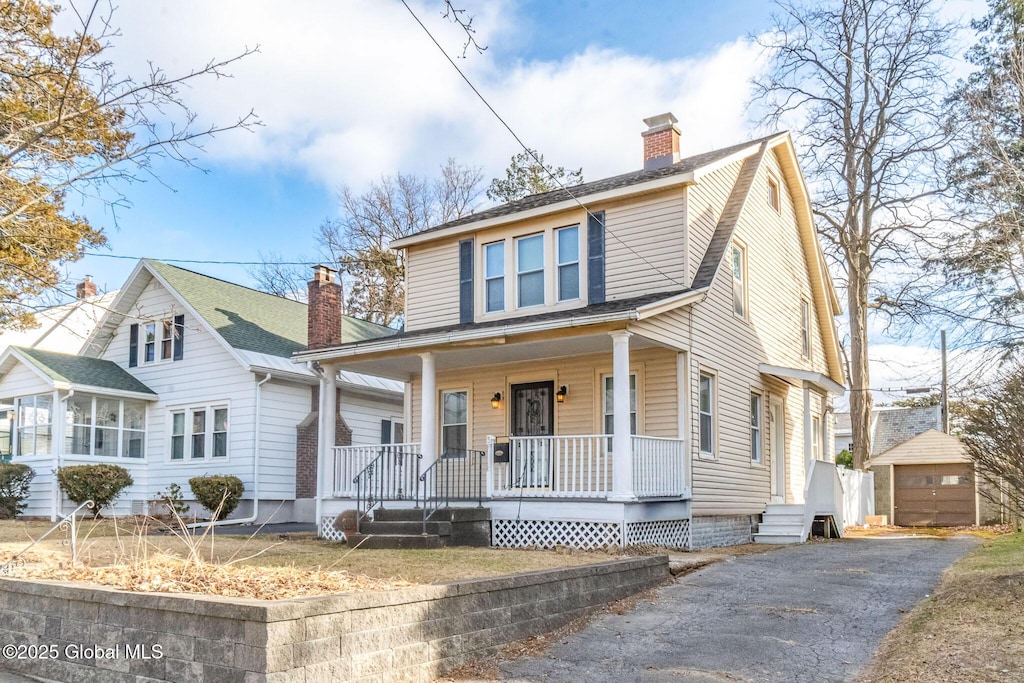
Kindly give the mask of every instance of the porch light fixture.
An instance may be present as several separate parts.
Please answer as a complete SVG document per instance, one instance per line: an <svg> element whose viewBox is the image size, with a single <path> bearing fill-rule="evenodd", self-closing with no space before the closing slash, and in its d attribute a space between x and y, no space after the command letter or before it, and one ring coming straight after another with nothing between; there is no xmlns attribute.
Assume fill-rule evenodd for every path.
<svg viewBox="0 0 1024 683"><path fill-rule="evenodd" d="M495 392L491 399L491 406L494 410L500 408L501 402L501 392Z"/></svg>
<svg viewBox="0 0 1024 683"><path fill-rule="evenodd" d="M559 403L564 403L567 395L567 385L562 385L556 393L556 401Z"/></svg>

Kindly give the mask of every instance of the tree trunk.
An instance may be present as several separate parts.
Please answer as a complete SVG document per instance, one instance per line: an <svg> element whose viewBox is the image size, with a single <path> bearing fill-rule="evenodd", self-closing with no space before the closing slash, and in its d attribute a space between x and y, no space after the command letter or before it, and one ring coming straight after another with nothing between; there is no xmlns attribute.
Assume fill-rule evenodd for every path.
<svg viewBox="0 0 1024 683"><path fill-rule="evenodd" d="M867 274L859 268L857 263L852 263L849 270L848 303L851 341L850 346L850 408L853 448L853 468L862 470L870 457L871 449L871 436L870 427L873 402L870 387L868 352L867 310L868 282Z"/></svg>

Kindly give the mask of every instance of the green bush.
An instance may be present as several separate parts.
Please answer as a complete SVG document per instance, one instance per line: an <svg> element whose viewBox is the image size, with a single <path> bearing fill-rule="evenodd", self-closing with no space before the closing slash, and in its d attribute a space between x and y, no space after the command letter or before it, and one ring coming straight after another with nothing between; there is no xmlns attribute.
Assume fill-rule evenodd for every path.
<svg viewBox="0 0 1024 683"><path fill-rule="evenodd" d="M207 475L189 479L189 485L196 500L211 513L211 519L217 521L226 518L237 508L244 490L244 486L241 480L236 476Z"/></svg>
<svg viewBox="0 0 1024 683"><path fill-rule="evenodd" d="M845 449L836 454L835 458L835 462L837 465L841 465L851 469L853 468L853 454L848 450Z"/></svg>
<svg viewBox="0 0 1024 683"><path fill-rule="evenodd" d="M12 519L18 516L27 506L26 500L28 496L30 483L34 477L35 473L29 466L22 464L15 464L5 463L0 465L0 519Z"/></svg>
<svg viewBox="0 0 1024 683"><path fill-rule="evenodd" d="M81 504L90 499L96 504L92 511L94 518L99 518L101 509L109 505L128 487L133 485L134 481L126 469L117 465L98 464L94 465L79 465L62 467L57 470L58 484L71 501L77 504Z"/></svg>
<svg viewBox="0 0 1024 683"><path fill-rule="evenodd" d="M184 520L187 516L189 511L189 505L185 503L181 488L177 483L172 483L161 494L160 500L167 509L169 514L173 517Z"/></svg>

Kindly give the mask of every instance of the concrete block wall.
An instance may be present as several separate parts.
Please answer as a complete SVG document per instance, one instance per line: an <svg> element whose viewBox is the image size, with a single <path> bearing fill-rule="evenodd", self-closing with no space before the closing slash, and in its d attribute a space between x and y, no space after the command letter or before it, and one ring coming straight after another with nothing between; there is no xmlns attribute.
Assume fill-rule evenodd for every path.
<svg viewBox="0 0 1024 683"><path fill-rule="evenodd" d="M224 599L188 595L144 594L55 583L0 579L0 643L22 645L31 658L4 658L0 668L54 680L100 680L112 683L150 683L154 681L238 683L276 683L325 680L387 683L428 681L508 643L554 629L597 608L663 582L669 577L667 556L630 559L555 570L386 591L275 601ZM114 650L77 658L77 650L91 646Z"/></svg>
<svg viewBox="0 0 1024 683"><path fill-rule="evenodd" d="M750 515L741 515L737 516L694 516L691 521L691 548L696 549L729 546L750 543L754 532L754 521Z"/></svg>

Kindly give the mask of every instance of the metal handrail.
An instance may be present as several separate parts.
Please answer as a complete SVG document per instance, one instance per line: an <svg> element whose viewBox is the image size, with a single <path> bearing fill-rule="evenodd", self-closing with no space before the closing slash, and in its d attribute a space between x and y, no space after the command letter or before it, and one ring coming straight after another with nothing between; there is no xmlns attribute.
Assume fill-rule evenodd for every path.
<svg viewBox="0 0 1024 683"><path fill-rule="evenodd" d="M449 448L419 476L419 488L422 493L422 500L417 502L423 508L423 534L426 534L427 524L431 515L443 507L448 507L452 501L476 501L478 507L483 507L484 475L484 467L487 455L484 451ZM474 458L476 471L475 482L473 476Z"/></svg>
<svg viewBox="0 0 1024 683"><path fill-rule="evenodd" d="M77 529L76 514L85 508L94 509L96 504L90 499L81 504L70 513L62 518L47 531L18 553L0 567L0 575L9 575L14 565L21 566L25 564L24 560L18 561L20 557L26 553L38 543L45 539L55 530L60 529L70 530L70 542L72 554L71 565L75 566L77 559Z"/></svg>
<svg viewBox="0 0 1024 683"><path fill-rule="evenodd" d="M418 500L419 490L419 462L422 458L422 454L409 452L384 445L379 455L358 473L352 480L356 488L356 532L359 532L361 523L377 505L389 500ZM415 465L415 470L410 478L404 471L407 459L412 459ZM411 491L404 488L404 484L412 484Z"/></svg>

